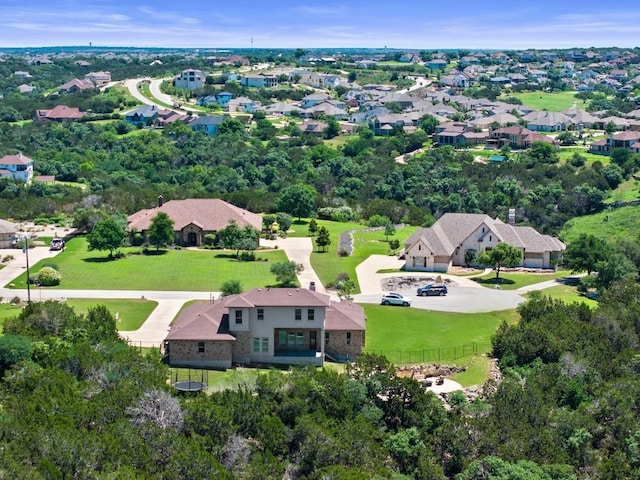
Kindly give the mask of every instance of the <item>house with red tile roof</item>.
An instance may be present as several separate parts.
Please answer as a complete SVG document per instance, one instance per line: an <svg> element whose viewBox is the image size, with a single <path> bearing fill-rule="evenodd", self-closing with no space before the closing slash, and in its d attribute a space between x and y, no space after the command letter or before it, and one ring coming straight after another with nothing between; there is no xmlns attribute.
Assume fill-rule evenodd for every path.
<svg viewBox="0 0 640 480"><path fill-rule="evenodd" d="M61 121L74 121L83 118L86 114L85 112L81 112L77 107L69 107L65 105L56 105L53 109L47 110L36 110L36 120Z"/></svg>
<svg viewBox="0 0 640 480"><path fill-rule="evenodd" d="M214 233L227 227L232 220L241 228L249 226L260 232L262 228L262 219L259 215L231 204L219 199L208 198L173 200L165 203L159 196L158 206L154 208L141 210L128 217L128 230L140 232L145 235L151 225L153 218L160 212L165 212L174 223L175 243L184 246L198 246L203 244L205 235Z"/></svg>
<svg viewBox="0 0 640 480"><path fill-rule="evenodd" d="M6 155L0 158L0 178L10 178L28 183L33 179L33 171L34 161L21 153L14 155Z"/></svg>
<svg viewBox="0 0 640 480"><path fill-rule="evenodd" d="M456 213L446 213L429 228L421 228L405 241L405 270L446 272L451 266L463 266L467 264L465 258L469 250L475 255L483 251L489 250L502 241L523 251L522 267L552 269L566 246L557 238L541 234L531 227L508 224L484 214Z"/></svg>
<svg viewBox="0 0 640 480"><path fill-rule="evenodd" d="M184 309L174 322L164 341L164 351L170 365L217 368L229 368L234 365L265 364L323 366L325 355L340 362L357 358L362 351L365 341L365 315L362 306L349 302L334 302L328 295L302 288L257 288L244 293L228 296L215 301L195 303Z"/></svg>

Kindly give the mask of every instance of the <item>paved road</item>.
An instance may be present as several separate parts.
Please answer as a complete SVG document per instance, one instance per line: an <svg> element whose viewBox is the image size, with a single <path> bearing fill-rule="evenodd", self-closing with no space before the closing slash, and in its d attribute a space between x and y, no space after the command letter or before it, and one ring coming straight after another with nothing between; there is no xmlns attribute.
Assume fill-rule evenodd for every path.
<svg viewBox="0 0 640 480"><path fill-rule="evenodd" d="M138 89L138 85L143 79L128 79L123 81L123 83L128 89L131 95L135 98L142 103L146 105L155 105L160 106L154 102L143 95Z"/></svg>

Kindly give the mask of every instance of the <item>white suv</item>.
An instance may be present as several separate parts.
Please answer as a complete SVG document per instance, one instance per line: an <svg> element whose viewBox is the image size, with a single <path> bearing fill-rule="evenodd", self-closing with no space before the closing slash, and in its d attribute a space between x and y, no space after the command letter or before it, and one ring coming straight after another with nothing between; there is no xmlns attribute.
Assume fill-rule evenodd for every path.
<svg viewBox="0 0 640 480"><path fill-rule="evenodd" d="M381 301L381 305L393 305L410 306L412 301L410 297L407 297L399 293L395 292L391 292L383 295Z"/></svg>

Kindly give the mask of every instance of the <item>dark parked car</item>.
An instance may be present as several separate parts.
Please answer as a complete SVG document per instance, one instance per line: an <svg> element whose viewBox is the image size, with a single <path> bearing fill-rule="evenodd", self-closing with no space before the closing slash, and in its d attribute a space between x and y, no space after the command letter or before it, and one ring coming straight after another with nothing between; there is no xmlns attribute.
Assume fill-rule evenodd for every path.
<svg viewBox="0 0 640 480"><path fill-rule="evenodd" d="M437 283L433 284L428 284L418 288L417 293L418 296L443 296L447 294L448 290L446 285L441 283Z"/></svg>

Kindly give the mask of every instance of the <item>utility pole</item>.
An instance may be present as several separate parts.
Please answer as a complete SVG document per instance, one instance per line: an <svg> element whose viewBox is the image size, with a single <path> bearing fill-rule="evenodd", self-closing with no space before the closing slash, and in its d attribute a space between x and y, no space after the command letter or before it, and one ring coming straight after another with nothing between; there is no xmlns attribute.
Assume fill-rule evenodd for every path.
<svg viewBox="0 0 640 480"><path fill-rule="evenodd" d="M24 237L23 235L24 243L24 247L26 258L27 283L27 304L31 304L30 285L30 269L29 265L28 248L28 237L26 234Z"/></svg>

